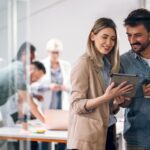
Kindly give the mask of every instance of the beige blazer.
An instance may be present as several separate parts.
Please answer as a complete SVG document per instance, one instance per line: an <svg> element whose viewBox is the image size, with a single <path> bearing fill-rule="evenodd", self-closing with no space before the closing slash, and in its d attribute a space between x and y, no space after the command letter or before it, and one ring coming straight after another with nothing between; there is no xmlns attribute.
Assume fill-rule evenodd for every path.
<svg viewBox="0 0 150 150"><path fill-rule="evenodd" d="M99 67L97 67L87 54L83 54L77 62L73 68L71 74L71 82L72 86L71 99L70 113L68 137L67 146L68 149L89 150L105 150L105 146L106 140L107 130L109 114L109 107L108 103L104 103L100 105L96 108L92 110L85 110L85 107L84 107L86 103L89 99L98 97L102 95L103 95L105 89L102 76L101 76Z"/></svg>

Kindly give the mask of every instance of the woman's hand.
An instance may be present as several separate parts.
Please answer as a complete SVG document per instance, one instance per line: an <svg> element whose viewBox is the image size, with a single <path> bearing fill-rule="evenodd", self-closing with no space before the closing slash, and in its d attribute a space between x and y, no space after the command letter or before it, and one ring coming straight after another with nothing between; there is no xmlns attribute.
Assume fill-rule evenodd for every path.
<svg viewBox="0 0 150 150"><path fill-rule="evenodd" d="M125 81L123 82L117 86L115 88L115 83L113 82L108 86L104 94L105 97L109 100L113 99L117 97L122 96L127 93L130 92L132 92L133 88L133 85L131 84L127 84L127 82ZM120 101L123 101L123 98L121 98Z"/></svg>
<svg viewBox="0 0 150 150"><path fill-rule="evenodd" d="M61 90L61 86L59 84L53 83L50 85L50 90L55 91L60 91Z"/></svg>

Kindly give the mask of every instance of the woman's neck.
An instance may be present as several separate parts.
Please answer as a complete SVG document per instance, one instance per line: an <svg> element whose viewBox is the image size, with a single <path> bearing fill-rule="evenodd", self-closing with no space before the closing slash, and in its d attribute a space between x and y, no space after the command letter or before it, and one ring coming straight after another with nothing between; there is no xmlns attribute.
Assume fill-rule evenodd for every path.
<svg viewBox="0 0 150 150"><path fill-rule="evenodd" d="M57 64L58 63L58 59L53 59L51 58L50 62L51 60L51 64Z"/></svg>
<svg viewBox="0 0 150 150"><path fill-rule="evenodd" d="M58 60L51 60L51 68L54 68L55 69L59 67L59 63Z"/></svg>

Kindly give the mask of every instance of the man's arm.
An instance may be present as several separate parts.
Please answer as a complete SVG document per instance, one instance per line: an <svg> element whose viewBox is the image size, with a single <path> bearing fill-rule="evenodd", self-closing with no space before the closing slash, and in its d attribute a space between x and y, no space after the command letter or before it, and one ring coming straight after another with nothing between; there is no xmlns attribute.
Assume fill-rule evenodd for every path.
<svg viewBox="0 0 150 150"><path fill-rule="evenodd" d="M37 118L41 121L44 122L45 122L45 117L43 113L39 110L37 104L35 104L31 96L30 95L29 96L27 92L22 90L18 90L19 99L23 101L23 102L27 102L28 98L27 100L28 96L30 98L29 101L31 113Z"/></svg>

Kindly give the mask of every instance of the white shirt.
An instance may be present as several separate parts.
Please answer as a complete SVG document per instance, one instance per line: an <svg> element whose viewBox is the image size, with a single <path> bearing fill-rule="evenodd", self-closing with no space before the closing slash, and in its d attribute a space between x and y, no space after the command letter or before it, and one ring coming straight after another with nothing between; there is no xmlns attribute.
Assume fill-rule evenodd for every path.
<svg viewBox="0 0 150 150"><path fill-rule="evenodd" d="M146 61L150 68L150 59L147 59L142 57L142 59Z"/></svg>
<svg viewBox="0 0 150 150"><path fill-rule="evenodd" d="M51 102L49 98L50 96L51 98L51 93L48 87L50 86L49 82L48 81L50 80L48 80L46 75L42 76L44 77L40 77L42 78L38 80L38 81L31 84L31 93L37 95L35 94L43 96L43 101L40 102L40 105L42 106L40 106L42 110L47 109L48 109Z"/></svg>

